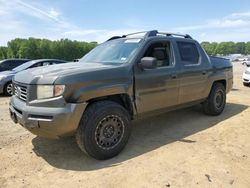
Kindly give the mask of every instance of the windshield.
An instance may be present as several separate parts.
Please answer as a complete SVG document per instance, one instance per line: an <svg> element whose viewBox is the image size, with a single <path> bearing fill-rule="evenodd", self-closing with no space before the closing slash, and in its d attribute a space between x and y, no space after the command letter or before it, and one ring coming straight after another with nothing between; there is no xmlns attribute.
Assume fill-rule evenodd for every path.
<svg viewBox="0 0 250 188"><path fill-rule="evenodd" d="M86 63L84 62L91 63L101 63L105 64L111 63L115 63L119 64L127 62L132 56L138 48L141 41L141 39L121 39L119 40L112 40L104 43L98 46L92 50L81 59L78 61L81 63Z"/></svg>
<svg viewBox="0 0 250 188"><path fill-rule="evenodd" d="M13 71L18 72L22 71L28 68L34 64L36 62L32 61L29 61L13 69Z"/></svg>

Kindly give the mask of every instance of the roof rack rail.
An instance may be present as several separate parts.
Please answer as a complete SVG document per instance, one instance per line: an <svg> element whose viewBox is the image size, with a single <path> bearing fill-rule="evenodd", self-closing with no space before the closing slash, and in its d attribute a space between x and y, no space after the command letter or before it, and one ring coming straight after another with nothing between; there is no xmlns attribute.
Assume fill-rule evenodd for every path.
<svg viewBox="0 0 250 188"><path fill-rule="evenodd" d="M131 35L135 35L144 33L147 34L149 32L147 31L140 31L142 32L137 32L124 35L121 37L126 37Z"/></svg>
<svg viewBox="0 0 250 188"><path fill-rule="evenodd" d="M190 35L186 34L175 33L167 32L159 32L156 30L152 30L150 31L146 31L131 33L126 35L120 36L116 36L112 37L107 41L113 40L119 38L126 38L128 36L140 34L145 33L144 38L153 37L153 36L157 36L157 34L169 36L174 36L183 37L188 39L192 39L192 37Z"/></svg>
<svg viewBox="0 0 250 188"><path fill-rule="evenodd" d="M120 36L114 36L107 40L108 41L113 40L121 38L124 38Z"/></svg>
<svg viewBox="0 0 250 188"><path fill-rule="evenodd" d="M160 34L168 36L175 36L182 37L190 39L192 39L192 37L191 36L187 34L173 33L161 32L156 33L159 34Z"/></svg>

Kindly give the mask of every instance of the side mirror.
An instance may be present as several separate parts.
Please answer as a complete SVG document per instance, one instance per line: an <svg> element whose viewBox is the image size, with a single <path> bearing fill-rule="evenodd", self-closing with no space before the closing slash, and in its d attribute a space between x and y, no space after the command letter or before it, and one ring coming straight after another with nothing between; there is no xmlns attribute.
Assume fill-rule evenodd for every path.
<svg viewBox="0 0 250 188"><path fill-rule="evenodd" d="M157 66L157 59L153 57L143 57L140 62L139 64L139 68L140 67L143 69L155 69Z"/></svg>

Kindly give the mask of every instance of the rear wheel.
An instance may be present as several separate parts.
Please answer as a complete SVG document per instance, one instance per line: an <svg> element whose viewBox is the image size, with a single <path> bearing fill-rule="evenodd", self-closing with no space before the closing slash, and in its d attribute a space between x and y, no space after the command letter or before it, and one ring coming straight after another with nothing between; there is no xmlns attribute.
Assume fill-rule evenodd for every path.
<svg viewBox="0 0 250 188"><path fill-rule="evenodd" d="M204 113L208 114L209 115L219 115L223 112L226 102L226 93L224 85L221 83L215 83L212 88L208 98L206 100L203 104Z"/></svg>
<svg viewBox="0 0 250 188"><path fill-rule="evenodd" d="M248 83L244 83L243 81L243 85L248 87L249 85L250 87L250 84Z"/></svg>
<svg viewBox="0 0 250 188"><path fill-rule="evenodd" d="M78 129L76 135L76 140L78 145L82 151L95 158L101 160L107 159L113 157L117 155L122 151L126 144L129 138L131 130L131 124L130 117L127 111L120 105L114 102L110 101L100 101L92 104L88 107L84 113L82 118Z"/></svg>
<svg viewBox="0 0 250 188"><path fill-rule="evenodd" d="M9 82L5 85L4 90L4 94L8 96L11 96L13 93L12 86L12 82Z"/></svg>

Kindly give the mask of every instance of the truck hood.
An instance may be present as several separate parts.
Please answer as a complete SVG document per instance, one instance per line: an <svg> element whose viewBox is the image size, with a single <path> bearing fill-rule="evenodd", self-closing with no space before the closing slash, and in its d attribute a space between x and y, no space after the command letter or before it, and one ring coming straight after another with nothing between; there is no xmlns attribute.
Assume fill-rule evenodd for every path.
<svg viewBox="0 0 250 188"><path fill-rule="evenodd" d="M55 80L59 77L60 77L77 74L80 73L90 72L94 72L98 70L107 69L109 69L113 67L117 67L117 65L110 65L112 64L106 65L98 63L66 63L64 64L50 65L50 66L34 68L19 72L14 77L14 81L21 83L30 84L53 84Z"/></svg>

